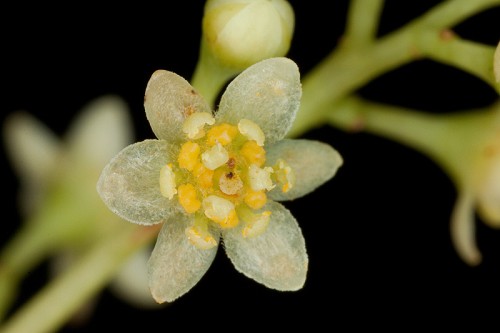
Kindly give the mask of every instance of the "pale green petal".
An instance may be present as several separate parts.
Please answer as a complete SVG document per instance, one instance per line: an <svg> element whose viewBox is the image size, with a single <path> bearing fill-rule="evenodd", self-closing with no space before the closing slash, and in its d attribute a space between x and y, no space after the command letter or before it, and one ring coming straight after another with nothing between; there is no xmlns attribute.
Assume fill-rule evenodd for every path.
<svg viewBox="0 0 500 333"><path fill-rule="evenodd" d="M300 105L301 91L300 75L297 66L292 60L285 58L270 58L252 65L235 78L228 86L221 98L219 109L216 115L219 121L237 124L240 119L248 119L253 121L261 127L266 137L266 143L271 143L283 138L290 128L295 118L296 113Z"/></svg>
<svg viewBox="0 0 500 333"><path fill-rule="evenodd" d="M242 222L238 228L227 230L223 235L224 246L228 256L238 271L260 283L270 288L285 291L294 291L302 288L306 279L308 264L308 258L302 233L295 219L289 211L280 204L270 201L263 209L271 211L271 219L267 228L261 235L251 238L243 238L241 232Z"/></svg>
<svg viewBox="0 0 500 333"><path fill-rule="evenodd" d="M182 125L186 117L195 112L207 112L212 113L210 107L201 95L182 77L172 72L164 70L158 70L153 73L146 88L144 104L146 114L153 131L158 138L174 143L182 141L185 137L182 131Z"/></svg>
<svg viewBox="0 0 500 333"><path fill-rule="evenodd" d="M266 164L272 166L275 164L278 159L283 159L286 163L290 165L295 175L296 182L288 192L283 193L278 185L268 194L271 199L279 201L290 200L303 196L311 192L332 178L343 163L341 155L333 148L330 145L317 141L301 139L284 139L268 147L267 150Z"/></svg>
<svg viewBox="0 0 500 333"><path fill-rule="evenodd" d="M154 249L148 263L149 285L153 297L158 303L171 302L183 295L196 285L209 268L215 257L218 246L206 250L197 248L190 243L185 233L185 229L193 223L190 216L182 214L175 214L163 225L159 235ZM213 234L214 238L218 241L218 235Z"/></svg>
<svg viewBox="0 0 500 333"><path fill-rule="evenodd" d="M11 113L5 120L3 130L6 151L15 171L17 172L19 176L27 181L34 181L40 183L46 182L48 177L58 163L58 156L61 151L61 144L55 134L42 123L27 113L22 111Z"/></svg>
<svg viewBox="0 0 500 333"><path fill-rule="evenodd" d="M472 266L478 265L482 261L482 256L476 244L475 229L474 206L474 198L471 192L465 190L460 192L452 212L450 228L452 242L458 254L463 261Z"/></svg>
<svg viewBox="0 0 500 333"><path fill-rule="evenodd" d="M102 172L97 184L97 190L105 203L114 213L125 219L137 224L150 225L164 222L178 207L177 203L162 196L160 192L159 180L161 167L174 160L177 153L177 147L162 140L146 140L127 147L111 160Z"/></svg>
<svg viewBox="0 0 500 333"><path fill-rule="evenodd" d="M107 95L109 96L103 96L92 101L82 109L78 116L73 122L67 133L67 138L66 142L68 151L76 161L82 161L100 170L122 149L133 142L133 131L130 117L128 107L124 101L117 96Z"/></svg>

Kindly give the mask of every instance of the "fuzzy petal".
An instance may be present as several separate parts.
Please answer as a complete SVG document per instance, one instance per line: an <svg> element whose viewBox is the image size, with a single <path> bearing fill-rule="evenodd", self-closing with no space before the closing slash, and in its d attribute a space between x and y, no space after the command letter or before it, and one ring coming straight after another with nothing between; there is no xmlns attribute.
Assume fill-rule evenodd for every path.
<svg viewBox="0 0 500 333"><path fill-rule="evenodd" d="M97 191L110 210L124 219L137 224L150 225L164 222L178 206L173 202L161 195L159 183L160 169L167 163L174 160L177 153L176 147L162 140L146 140L127 147L114 157L102 172L97 184Z"/></svg>
<svg viewBox="0 0 500 333"><path fill-rule="evenodd" d="M289 130L295 118L296 113L300 105L301 91L300 75L297 66L292 60L285 58L270 58L252 65L235 78L228 86L221 98L219 109L216 115L219 121L237 124L240 119L248 119L259 125L265 134L267 144L272 143L284 137Z"/></svg>
<svg viewBox="0 0 500 333"><path fill-rule="evenodd" d="M283 159L292 169L295 174L296 182L292 188L284 194L279 186L276 187L268 194L271 199L279 201L296 199L309 193L332 178L343 163L341 155L333 148L327 144L317 141L301 139L284 139L267 148L267 165L274 165L278 159Z"/></svg>
<svg viewBox="0 0 500 333"><path fill-rule="evenodd" d="M117 96L108 95L96 99L83 108L78 117L73 123L67 134L67 141L69 152L77 160L86 162L100 170L122 149L133 142L133 131L131 121L128 114L128 108L124 101Z"/></svg>
<svg viewBox="0 0 500 333"><path fill-rule="evenodd" d="M301 230L292 214L280 204L271 201L263 209L271 211L271 219L267 228L261 235L250 238L242 238L241 227L227 230L223 235L225 249L228 256L237 270L248 277L270 288L285 291L294 291L302 288L306 279L308 264L308 257L306 252L305 243Z"/></svg>
<svg viewBox="0 0 500 333"><path fill-rule="evenodd" d="M182 131L182 125L187 116L195 112L211 112L209 105L199 93L182 77L172 72L163 70L158 70L153 73L146 88L144 104L146 115L154 133L159 139L163 139L173 143L181 142L185 137Z"/></svg>
<svg viewBox="0 0 500 333"><path fill-rule="evenodd" d="M463 261L472 266L478 265L482 259L481 253L477 247L475 236L474 204L474 199L472 193L469 191L462 191L458 196L457 201L452 212L450 228L452 242L458 254Z"/></svg>
<svg viewBox="0 0 500 333"><path fill-rule="evenodd" d="M148 263L149 285L153 297L158 303L171 302L186 293L197 284L209 268L213 261L217 251L217 246L210 249L199 249L190 243L185 233L185 229L192 223L189 216L182 214L175 214L163 225L159 235L154 249ZM219 237L214 235L218 243Z"/></svg>

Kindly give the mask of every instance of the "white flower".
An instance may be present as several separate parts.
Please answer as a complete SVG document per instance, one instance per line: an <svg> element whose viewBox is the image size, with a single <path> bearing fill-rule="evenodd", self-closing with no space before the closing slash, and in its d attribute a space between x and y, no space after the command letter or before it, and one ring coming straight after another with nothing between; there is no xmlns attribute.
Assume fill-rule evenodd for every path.
<svg viewBox="0 0 500 333"><path fill-rule="evenodd" d="M213 116L208 104L185 79L169 71L159 70L153 74L146 89L145 100L146 115L158 139L144 141L128 146L112 159L102 172L97 188L103 200L112 211L131 222L144 225L163 224L149 263L149 282L153 297L159 302L172 301L189 291L202 277L211 265L221 240L228 256L238 271L270 288L289 291L301 289L305 282L308 264L305 242L298 224L290 212L277 201L291 200L305 195L332 178L343 161L338 152L328 145L317 141L284 139L293 122L300 103L301 91L300 75L296 63L286 58L270 58L262 61L246 69L230 83L221 98L219 107ZM174 176L165 176L165 165L172 172Z"/></svg>

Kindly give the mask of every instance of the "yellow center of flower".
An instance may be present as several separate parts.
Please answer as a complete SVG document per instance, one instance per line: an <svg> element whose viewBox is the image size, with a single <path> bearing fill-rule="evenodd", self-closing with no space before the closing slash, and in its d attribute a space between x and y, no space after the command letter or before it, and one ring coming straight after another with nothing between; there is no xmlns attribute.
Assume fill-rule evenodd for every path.
<svg viewBox="0 0 500 333"><path fill-rule="evenodd" d="M264 232L270 220L271 212L263 210L267 200L267 192L278 186L281 191L286 192L293 187L295 180L292 169L281 159L273 166L266 166L266 153L264 147L265 137L260 127L250 120L243 119L236 125L225 123L217 124L211 113L199 112L190 115L182 125L187 140L181 145L177 160L164 166L160 172L159 184L162 195L170 200L177 200L187 214L194 214L194 224L186 230L186 235L191 243L201 249L208 249L218 244L210 231L215 226L223 229L234 228L243 222L242 233L243 237L255 237Z"/></svg>

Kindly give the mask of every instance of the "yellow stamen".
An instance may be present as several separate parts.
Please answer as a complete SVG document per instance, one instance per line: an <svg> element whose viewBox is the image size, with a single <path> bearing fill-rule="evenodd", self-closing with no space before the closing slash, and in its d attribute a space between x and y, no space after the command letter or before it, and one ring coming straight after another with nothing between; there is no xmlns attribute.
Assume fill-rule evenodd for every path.
<svg viewBox="0 0 500 333"><path fill-rule="evenodd" d="M224 149L220 143L218 143L203 153L201 156L204 166L211 170L214 170L221 166L227 162L229 158L228 152Z"/></svg>
<svg viewBox="0 0 500 333"><path fill-rule="evenodd" d="M226 199L219 197L215 195L210 195L203 200L203 206L205 215L211 220L217 223L224 228L228 228L236 226L238 223L238 217L236 213L234 204L230 201Z"/></svg>
<svg viewBox="0 0 500 333"><path fill-rule="evenodd" d="M192 171L193 169L199 161L200 148L198 144L194 142L189 141L182 144L180 152L178 158L178 162L180 167Z"/></svg>
<svg viewBox="0 0 500 333"><path fill-rule="evenodd" d="M178 187L178 192L179 202L184 209L188 213L193 213L197 211L201 207L201 203L198 199L195 187L191 184L183 184Z"/></svg>
<svg viewBox="0 0 500 333"><path fill-rule="evenodd" d="M173 197L177 192L175 180L175 175L173 171L172 170L172 164L168 164L163 167L160 171L160 191L163 196L171 200Z"/></svg>
<svg viewBox="0 0 500 333"><path fill-rule="evenodd" d="M207 168L201 163L199 163L194 167L193 172L193 176L197 177L198 183L201 187L207 189L213 186L213 179L214 171Z"/></svg>
<svg viewBox="0 0 500 333"><path fill-rule="evenodd" d="M217 244L217 242L211 234L206 229L195 225L196 226L189 227L184 231L189 241L195 246L200 249L206 250L215 247Z"/></svg>
<svg viewBox="0 0 500 333"><path fill-rule="evenodd" d="M271 174L274 170L270 167L260 168L257 166L252 164L248 169L248 174L250 186L252 190L256 191L265 190L269 191L274 188L275 185L272 182L271 178Z"/></svg>
<svg viewBox="0 0 500 333"><path fill-rule="evenodd" d="M263 233L266 229L269 223L270 219L271 211L265 211L261 213L254 213L248 206L241 205L238 209L238 213L245 224L245 226L242 231L243 237L254 237L259 235Z"/></svg>
<svg viewBox="0 0 500 333"><path fill-rule="evenodd" d="M250 140L244 143L239 153L245 158L249 164L254 164L260 168L265 162L266 156L265 151L263 147L258 145L256 141Z"/></svg>
<svg viewBox="0 0 500 333"><path fill-rule="evenodd" d="M290 166L283 160L279 159L273 168L274 170L274 175L276 182L282 185L282 192L286 193L291 189L292 189L295 183L295 174Z"/></svg>
<svg viewBox="0 0 500 333"><path fill-rule="evenodd" d="M260 146L264 146L265 136L263 132L259 126L255 123L254 122L247 119L242 119L238 124L238 128L241 134L245 136L248 140L254 140Z"/></svg>
<svg viewBox="0 0 500 333"><path fill-rule="evenodd" d="M187 117L183 124L182 130L187 135L189 139L198 139L204 136L205 133L203 129L204 125L208 124L209 125L213 125L215 122L215 118L210 113L206 112L196 112Z"/></svg>
<svg viewBox="0 0 500 333"><path fill-rule="evenodd" d="M263 191L253 191L252 189L248 188L245 195L244 200L244 201L250 208L254 209L258 209L262 208L265 204L267 200L267 196L265 192Z"/></svg>
<svg viewBox="0 0 500 333"><path fill-rule="evenodd" d="M224 123L217 126L212 127L207 134L207 144L211 146L215 145L215 144L219 143L224 146L230 143L238 133L237 127Z"/></svg>

